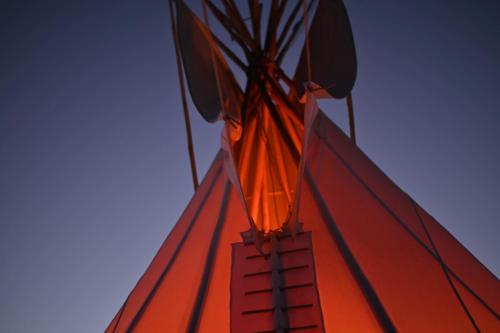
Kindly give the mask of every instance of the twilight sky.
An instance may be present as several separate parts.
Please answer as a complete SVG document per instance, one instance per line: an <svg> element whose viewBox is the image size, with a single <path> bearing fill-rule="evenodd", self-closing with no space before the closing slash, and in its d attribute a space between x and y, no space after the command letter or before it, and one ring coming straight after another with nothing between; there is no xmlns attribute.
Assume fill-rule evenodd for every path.
<svg viewBox="0 0 500 333"><path fill-rule="evenodd" d="M1 0L0 7L0 331L7 333L34 332L49 333L65 332L82 333L103 331L139 278L191 197L192 188L172 42L170 36L167 0L134 1L126 0ZM345 0L351 19L358 54L359 78L353 91L359 146L401 187L434 216L496 275L500 276L500 148L500 105L498 92L500 76L500 2L461 0L383 1ZM206 124L191 105L192 124L200 175L204 174L218 149L220 125ZM346 110L343 102L322 104L324 111L345 127Z"/></svg>

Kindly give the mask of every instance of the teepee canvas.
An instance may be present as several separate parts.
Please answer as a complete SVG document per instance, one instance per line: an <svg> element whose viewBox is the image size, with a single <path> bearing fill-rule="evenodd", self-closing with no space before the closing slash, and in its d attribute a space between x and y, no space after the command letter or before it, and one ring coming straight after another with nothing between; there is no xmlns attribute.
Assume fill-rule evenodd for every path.
<svg viewBox="0 0 500 333"><path fill-rule="evenodd" d="M500 284L497 278L431 216L383 173L355 144L353 118L351 113L351 135L347 136L317 107L316 98L351 99L350 93L356 78L356 60L354 44L346 9L341 0L249 1L244 5L250 17L242 17L243 5L232 0L222 0L219 4L203 0L204 19L198 18L184 2L171 0L172 25L182 83L184 72L191 97L202 117L209 122L224 121L221 148L190 202L149 266L106 329L105 333L148 332L500 332ZM303 31L305 37L296 72L290 76L282 70L281 64L296 36ZM209 20L216 18L241 50L242 58L212 32ZM226 59L246 72L246 87L239 86Z"/></svg>

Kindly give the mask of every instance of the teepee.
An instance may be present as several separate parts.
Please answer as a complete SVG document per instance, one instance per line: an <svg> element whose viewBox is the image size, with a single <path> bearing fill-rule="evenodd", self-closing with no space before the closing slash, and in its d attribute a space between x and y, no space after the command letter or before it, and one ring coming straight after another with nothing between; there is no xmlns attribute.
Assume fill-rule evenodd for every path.
<svg viewBox="0 0 500 333"><path fill-rule="evenodd" d="M199 186L193 164L195 194L149 266L107 328L105 333L147 332L416 332L500 332L500 284L497 278L431 216L383 173L355 144L351 94L356 76L356 55L348 16L341 0L249 1L243 5L233 0L202 0L203 19L198 18L183 0L170 0L173 38L176 48L183 103L185 108L184 75L192 99L201 116L209 122L224 121L220 150ZM319 98L346 99L349 107L350 135L346 135L316 105ZM296 37L303 32L305 39L296 70L291 76L282 69L282 63ZM210 20L217 20L240 50L236 52L210 30ZM226 59L246 73L246 87L240 87Z"/></svg>

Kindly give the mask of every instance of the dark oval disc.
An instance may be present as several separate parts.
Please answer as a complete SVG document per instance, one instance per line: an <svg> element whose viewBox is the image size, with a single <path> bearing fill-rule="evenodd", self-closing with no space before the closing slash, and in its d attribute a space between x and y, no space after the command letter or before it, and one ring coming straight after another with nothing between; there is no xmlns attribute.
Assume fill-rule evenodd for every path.
<svg viewBox="0 0 500 333"><path fill-rule="evenodd" d="M193 101L197 109L204 119L209 122L214 122L220 119L221 113L223 110L235 120L239 120L239 111L242 98L242 93L231 71L219 50L215 47L212 48L209 38L209 31L183 1L176 1L177 15L177 30L181 52L182 59L190 93ZM218 76L221 87L224 109L222 108L217 85L217 81L214 68L214 64L217 69ZM212 62L212 53L214 60Z"/></svg>
<svg viewBox="0 0 500 333"><path fill-rule="evenodd" d="M352 89L356 80L357 66L355 47L350 23L345 6L341 0L320 0L310 27L308 36L309 40L311 71L311 80L329 93L332 97L341 99L346 97ZM306 50L304 45L295 75L295 79L298 85L299 94L304 92L303 83L308 80L308 75Z"/></svg>

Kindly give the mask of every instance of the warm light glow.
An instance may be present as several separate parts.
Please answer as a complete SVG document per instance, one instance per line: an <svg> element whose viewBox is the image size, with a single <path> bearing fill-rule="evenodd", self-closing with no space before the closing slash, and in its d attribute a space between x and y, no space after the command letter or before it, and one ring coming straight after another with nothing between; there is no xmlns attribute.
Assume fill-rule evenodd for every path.
<svg viewBox="0 0 500 333"><path fill-rule="evenodd" d="M292 147L285 142L282 134L278 130L267 107L262 103L251 113L252 115L244 127L242 140L235 143L235 150L241 153L235 157L238 161L238 170L247 205L256 227L260 231L267 233L281 229L288 220L293 202L297 175L298 162L293 157L291 149L301 150L303 131L303 125L292 118L288 109L282 105L276 106L293 145Z"/></svg>

